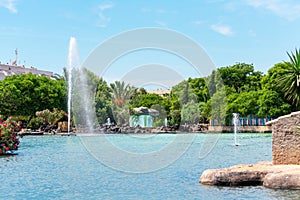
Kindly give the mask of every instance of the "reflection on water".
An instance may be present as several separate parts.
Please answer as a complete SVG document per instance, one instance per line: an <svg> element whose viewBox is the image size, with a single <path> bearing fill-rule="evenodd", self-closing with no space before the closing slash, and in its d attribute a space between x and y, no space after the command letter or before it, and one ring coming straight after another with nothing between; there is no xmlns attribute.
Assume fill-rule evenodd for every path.
<svg viewBox="0 0 300 200"><path fill-rule="evenodd" d="M199 157L205 134L198 134L189 148L180 158L170 165L160 170L150 173L134 174L117 171L105 166L88 153L79 137L43 136L27 136L22 139L18 155L0 157L0 178L3 182L0 186L0 190L6 192L0 192L0 199L300 199L300 191L277 190L267 189L261 186L255 187L222 187L206 186L199 184L199 178L204 169L225 167L242 163L253 163L264 160L271 160L271 139L270 134L238 134L240 146L236 147L232 145L232 134L222 134L215 146L207 156ZM110 135L109 140L118 146L137 153L141 153L158 149L174 140L175 134L161 135L142 137L130 137L122 135ZM121 165L121 160L113 160ZM110 152L104 151L110 157Z"/></svg>

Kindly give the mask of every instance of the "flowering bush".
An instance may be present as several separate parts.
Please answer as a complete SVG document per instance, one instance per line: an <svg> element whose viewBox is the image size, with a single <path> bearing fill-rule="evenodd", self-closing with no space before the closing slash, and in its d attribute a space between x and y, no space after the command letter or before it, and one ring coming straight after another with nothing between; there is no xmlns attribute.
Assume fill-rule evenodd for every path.
<svg viewBox="0 0 300 200"><path fill-rule="evenodd" d="M64 117L67 117L67 113L66 112L62 110L58 110L57 108L54 108L52 113L51 111L47 109L42 111L36 112L36 116L41 119L44 121L42 122L52 125L54 125L60 120Z"/></svg>
<svg viewBox="0 0 300 200"><path fill-rule="evenodd" d="M7 118L6 120L4 119L0 116L0 154L4 154L12 152L18 149L19 141L17 134L17 133L21 128L20 123L18 123L12 119L12 117Z"/></svg>

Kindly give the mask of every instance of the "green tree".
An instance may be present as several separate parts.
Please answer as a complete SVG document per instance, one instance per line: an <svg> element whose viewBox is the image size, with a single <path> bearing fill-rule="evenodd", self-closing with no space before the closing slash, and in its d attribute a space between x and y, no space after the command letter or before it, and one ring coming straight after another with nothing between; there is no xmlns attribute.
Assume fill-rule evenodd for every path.
<svg viewBox="0 0 300 200"><path fill-rule="evenodd" d="M197 96L197 101L200 102L207 102L209 98L209 93L207 85L206 81L207 82L205 78L189 78L188 81L190 85L190 86L193 90L194 94Z"/></svg>
<svg viewBox="0 0 300 200"><path fill-rule="evenodd" d="M190 124L194 124L199 122L201 117L200 112L199 105L197 103L193 102L190 102L184 105L183 106L181 110L181 122L184 123Z"/></svg>
<svg viewBox="0 0 300 200"><path fill-rule="evenodd" d="M287 114L291 112L291 106L289 102L285 99L284 94L278 86L278 80L280 77L286 66L286 64L284 63L278 63L268 70L267 74L263 77L261 81L262 89L260 92L260 95L258 100L259 106L259 110L257 115L261 117L279 117L279 116Z"/></svg>
<svg viewBox="0 0 300 200"><path fill-rule="evenodd" d="M171 91L169 98L166 100L168 100L169 108L169 112L167 112L167 116L169 124L173 126L178 125L180 125L181 121L181 107L180 102L178 96L173 93L173 91Z"/></svg>
<svg viewBox="0 0 300 200"><path fill-rule="evenodd" d="M299 50L295 49L295 52L287 53L290 60L289 62L284 62L284 66L283 69L277 79L278 87L283 93L286 99L290 102L291 102L292 108L293 111L298 110L300 105L300 54Z"/></svg>
<svg viewBox="0 0 300 200"><path fill-rule="evenodd" d="M114 117L112 111L112 100L111 91L106 82L103 78L98 79L98 83L95 95L95 100L96 114L98 122L103 124L104 123L108 120L106 119L110 117L111 121L114 121Z"/></svg>
<svg viewBox="0 0 300 200"><path fill-rule="evenodd" d="M216 92L217 91L216 84L217 84L215 80L216 76L216 72L217 71L213 70L211 75L209 76L208 77L208 89L210 96L213 96Z"/></svg>
<svg viewBox="0 0 300 200"><path fill-rule="evenodd" d="M280 94L275 91L271 90L269 90L263 89L265 90L261 90L260 93L258 100L259 108L257 115L257 116L262 117L279 117L279 116L287 114L291 112L291 105L285 102L284 101L280 96Z"/></svg>
<svg viewBox="0 0 300 200"><path fill-rule="evenodd" d="M225 87L221 87L223 88L219 88L218 90L209 100L203 107L202 115L208 120L210 119L214 119L219 121L223 124L225 124L226 120L226 92Z"/></svg>
<svg viewBox="0 0 300 200"><path fill-rule="evenodd" d="M7 116L13 115L18 116L28 116L30 120L34 116L36 111L57 108L61 110L66 110L67 103L66 92L66 85L64 80L52 80L51 78L44 76L39 76L32 74L20 74L22 75L7 76L4 80L0 81L0 87L1 91L5 91L0 94L0 100L2 103L0 109L0 114Z"/></svg>
<svg viewBox="0 0 300 200"><path fill-rule="evenodd" d="M17 88L15 84L13 84L9 81L5 80L7 81L1 81L0 84L0 90L2 91L0 94L0 99L1 103L0 110L0 114L7 116L18 113L18 110L21 103L21 91Z"/></svg>
<svg viewBox="0 0 300 200"><path fill-rule="evenodd" d="M285 69L286 68L286 64L281 62L276 64L268 70L267 74L266 75L262 77L261 81L262 89L270 90L275 91L281 95L283 99L284 96L281 90L278 86L278 80Z"/></svg>
<svg viewBox="0 0 300 200"><path fill-rule="evenodd" d="M139 100L140 100L140 96L143 95L147 94L147 91L143 88L139 88L135 90L134 91L131 97L130 96L130 100L129 104L132 105L138 104Z"/></svg>
<svg viewBox="0 0 300 200"><path fill-rule="evenodd" d="M115 81L115 82L110 84L111 92L113 100L114 105L121 108L125 105L128 100L130 100L130 99L134 93L134 92L136 89L136 88L128 84L127 83L126 85L124 81L120 82L121 81Z"/></svg>
<svg viewBox="0 0 300 200"><path fill-rule="evenodd" d="M164 104L162 103L164 99L159 95L155 94L151 94L147 93L148 94L143 94L138 97L135 100L134 98L134 102L132 101L130 101L131 108L141 107L141 106L145 107L150 108L154 105L160 105Z"/></svg>
<svg viewBox="0 0 300 200"><path fill-rule="evenodd" d="M227 104L226 115L227 121L230 121L232 117L232 113L238 113L243 117L252 115L256 116L258 112L259 107L259 103L258 101L260 94L258 91L248 91L250 92L235 93L228 95L227 100Z"/></svg>
<svg viewBox="0 0 300 200"><path fill-rule="evenodd" d="M187 80L185 80L172 87L172 91L173 95L177 96L178 100L182 106L187 103L191 101L197 102L197 97L193 89L190 85L189 81Z"/></svg>
<svg viewBox="0 0 300 200"><path fill-rule="evenodd" d="M219 68L218 71L225 86L231 88L233 88L235 92L239 93L245 91L257 90L261 89L260 82L260 81L262 77L262 73L257 71L254 71L254 67L252 64L238 63L236 65Z"/></svg>
<svg viewBox="0 0 300 200"><path fill-rule="evenodd" d="M110 84L110 87L113 105L113 113L114 117L118 124L121 124L128 123L130 111L129 101L135 93L136 89L136 88L129 84L125 84L125 82L115 81L115 82Z"/></svg>
<svg viewBox="0 0 300 200"><path fill-rule="evenodd" d="M254 70L254 66L251 64L242 63L238 63L231 66L223 67L219 68L217 71L213 71L211 75L208 78L208 89L212 97L206 104L202 106L202 114L205 118L214 119L221 121L228 124L232 117L232 113L236 112L242 116L255 115L258 113L259 105L258 99L259 95L258 91L260 91L262 87L261 80L263 76L262 72L256 71Z"/></svg>

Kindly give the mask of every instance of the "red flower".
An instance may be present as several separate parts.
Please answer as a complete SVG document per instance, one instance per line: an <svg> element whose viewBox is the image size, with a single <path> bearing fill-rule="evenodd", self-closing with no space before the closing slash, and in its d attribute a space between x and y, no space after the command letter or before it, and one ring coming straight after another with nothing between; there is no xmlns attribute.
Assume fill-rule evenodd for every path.
<svg viewBox="0 0 300 200"><path fill-rule="evenodd" d="M20 122L19 124L12 120L12 117L11 117L6 120L0 119L0 154L3 154L10 150L16 150L18 149L19 141L18 136L16 132L19 130Z"/></svg>

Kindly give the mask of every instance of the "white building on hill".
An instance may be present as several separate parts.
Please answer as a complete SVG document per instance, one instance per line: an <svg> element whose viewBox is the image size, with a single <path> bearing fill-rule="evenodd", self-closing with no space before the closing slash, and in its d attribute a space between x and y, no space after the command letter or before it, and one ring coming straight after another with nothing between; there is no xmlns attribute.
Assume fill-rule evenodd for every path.
<svg viewBox="0 0 300 200"><path fill-rule="evenodd" d="M0 64L0 80L2 80L7 76L17 75L20 74L28 74L30 73L38 75L42 75L46 76L51 77L54 75L53 72L48 71L40 70L37 69L32 67L30 68L26 68L23 66L10 65L4 64Z"/></svg>
<svg viewBox="0 0 300 200"><path fill-rule="evenodd" d="M167 89L168 90L158 89L157 90L149 91L147 91L147 93L152 94L156 94L162 96L167 95L171 93L171 90Z"/></svg>

